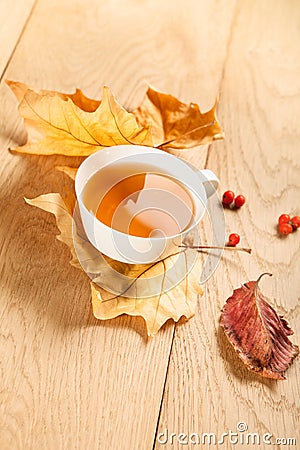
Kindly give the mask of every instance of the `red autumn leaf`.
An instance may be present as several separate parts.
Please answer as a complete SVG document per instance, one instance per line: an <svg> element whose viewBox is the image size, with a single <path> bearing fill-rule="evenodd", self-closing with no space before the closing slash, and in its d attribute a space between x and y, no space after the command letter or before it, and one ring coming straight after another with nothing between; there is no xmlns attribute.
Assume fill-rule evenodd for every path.
<svg viewBox="0 0 300 450"><path fill-rule="evenodd" d="M230 343L231 343L238 355L243 361L249 370L253 371L266 378L281 379L285 379L284 373L288 368L294 358L298 355L299 351L298 346L294 345L287 337L294 333L284 318L278 315L274 309L270 306L266 298L261 291L258 285L263 273L257 281L250 281L244 284L241 288L234 290L233 295L229 298L223 308L220 322Z"/></svg>

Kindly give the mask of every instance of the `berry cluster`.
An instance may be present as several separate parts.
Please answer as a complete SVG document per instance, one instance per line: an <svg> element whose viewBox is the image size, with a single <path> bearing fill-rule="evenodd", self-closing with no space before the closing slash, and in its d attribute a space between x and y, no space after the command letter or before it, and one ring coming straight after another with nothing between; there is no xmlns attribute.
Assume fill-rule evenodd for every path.
<svg viewBox="0 0 300 450"><path fill-rule="evenodd" d="M222 203L224 207L228 207L232 209L235 208L237 209L243 206L246 200L244 196L240 194L239 195L235 197L235 195L233 191L227 190L229 191L224 192L222 199Z"/></svg>
<svg viewBox="0 0 300 450"><path fill-rule="evenodd" d="M289 214L283 214L279 217L278 221L278 225L279 231L282 235L287 235L296 230L300 227L300 218L299 216L295 216L291 218Z"/></svg>

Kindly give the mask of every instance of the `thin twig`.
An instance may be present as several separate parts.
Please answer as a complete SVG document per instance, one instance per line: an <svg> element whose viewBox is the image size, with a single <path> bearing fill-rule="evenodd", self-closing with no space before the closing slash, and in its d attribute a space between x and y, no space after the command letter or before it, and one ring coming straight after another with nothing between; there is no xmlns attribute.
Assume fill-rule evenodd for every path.
<svg viewBox="0 0 300 450"><path fill-rule="evenodd" d="M179 247L191 249L194 249L200 251L203 249L214 249L229 250L242 251L251 254L252 250L249 248L239 247L221 246L202 246L184 245L179 245Z"/></svg>

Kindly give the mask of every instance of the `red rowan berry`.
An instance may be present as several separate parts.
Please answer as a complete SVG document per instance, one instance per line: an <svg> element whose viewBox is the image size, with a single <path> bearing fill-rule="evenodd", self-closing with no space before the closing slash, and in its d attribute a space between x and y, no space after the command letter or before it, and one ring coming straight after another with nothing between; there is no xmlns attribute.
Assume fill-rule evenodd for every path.
<svg viewBox="0 0 300 450"><path fill-rule="evenodd" d="M227 190L229 191L224 192L222 199L223 206L224 205L228 206L232 203L233 203L235 196L233 192L234 191Z"/></svg>
<svg viewBox="0 0 300 450"><path fill-rule="evenodd" d="M290 234L293 230L293 228L291 224L287 223L283 223L279 225L279 230L281 234L286 235Z"/></svg>
<svg viewBox="0 0 300 450"><path fill-rule="evenodd" d="M294 230L298 229L300 226L300 217L298 216L294 216L290 221L291 224Z"/></svg>
<svg viewBox="0 0 300 450"><path fill-rule="evenodd" d="M284 214L280 215L280 216L278 220L278 223L279 225L285 223L289 223L290 221L290 216L287 214Z"/></svg>
<svg viewBox="0 0 300 450"><path fill-rule="evenodd" d="M239 208L244 205L244 204L246 200L246 199L243 195L239 195L235 198L234 205L237 208Z"/></svg>
<svg viewBox="0 0 300 450"><path fill-rule="evenodd" d="M240 238L239 234L235 233L233 233L229 235L228 246L234 247L240 242Z"/></svg>

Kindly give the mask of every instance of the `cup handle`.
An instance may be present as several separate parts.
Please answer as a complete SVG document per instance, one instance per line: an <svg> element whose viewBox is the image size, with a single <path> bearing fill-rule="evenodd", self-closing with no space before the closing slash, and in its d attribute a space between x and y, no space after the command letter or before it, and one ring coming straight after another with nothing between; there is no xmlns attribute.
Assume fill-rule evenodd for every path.
<svg viewBox="0 0 300 450"><path fill-rule="evenodd" d="M219 180L217 176L210 170L206 169L202 169L204 170L199 170L197 173L200 178L202 183L203 183L206 193L207 197L208 198L215 193L219 185Z"/></svg>

